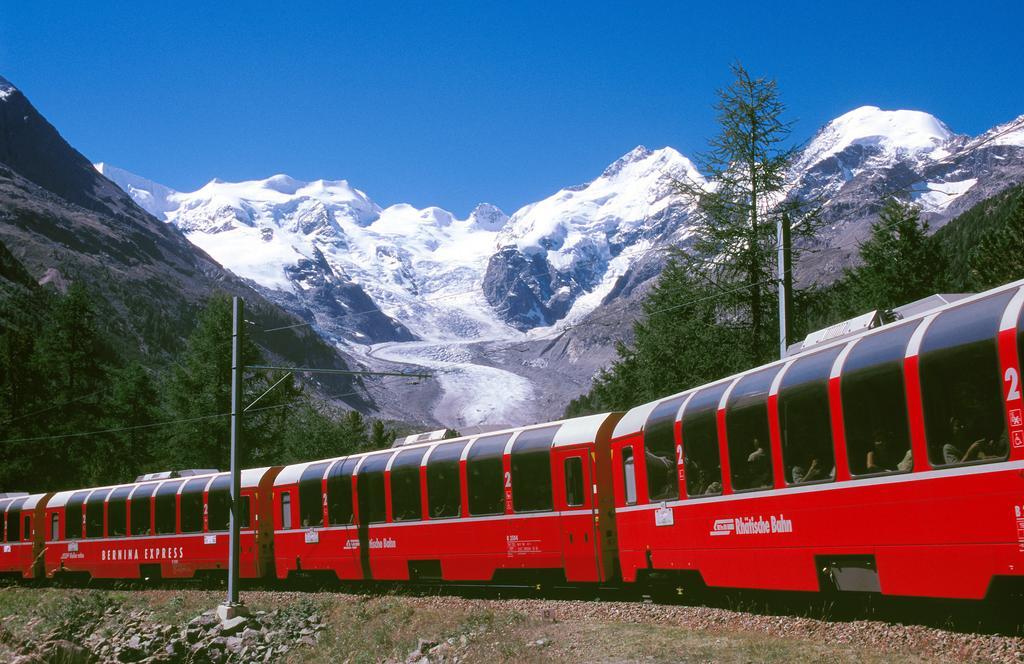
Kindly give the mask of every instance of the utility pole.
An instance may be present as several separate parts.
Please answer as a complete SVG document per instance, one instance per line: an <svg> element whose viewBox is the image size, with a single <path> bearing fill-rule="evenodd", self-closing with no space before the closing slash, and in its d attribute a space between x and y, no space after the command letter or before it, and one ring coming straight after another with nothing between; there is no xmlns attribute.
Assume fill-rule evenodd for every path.
<svg viewBox="0 0 1024 664"><path fill-rule="evenodd" d="M433 374L415 373L359 371L302 367L282 367L259 365L245 366L242 354L242 336L244 325L244 314L243 299L234 295L232 313L232 357L230 435L230 476L229 569L227 597L225 603L217 607L217 614L222 622L249 614L239 598L238 586L239 580L239 541L241 517L239 454L242 442L242 415L248 408L242 406L244 369L335 374L357 376L394 376L416 378L431 378ZM282 381L278 382L257 399L261 399Z"/></svg>
<svg viewBox="0 0 1024 664"><path fill-rule="evenodd" d="M779 327L780 359L785 357L789 343L789 334L791 326L792 298L791 233L788 213L782 213L777 224L778 254Z"/></svg>
<svg viewBox="0 0 1024 664"><path fill-rule="evenodd" d="M232 348L231 410L230 429L230 477L229 569L227 598L225 603L218 612L222 620L228 620L245 613L240 604L238 591L239 575L239 542L241 515L239 454L241 442L243 378L242 336L244 319L243 314L243 300L237 296L233 296Z"/></svg>

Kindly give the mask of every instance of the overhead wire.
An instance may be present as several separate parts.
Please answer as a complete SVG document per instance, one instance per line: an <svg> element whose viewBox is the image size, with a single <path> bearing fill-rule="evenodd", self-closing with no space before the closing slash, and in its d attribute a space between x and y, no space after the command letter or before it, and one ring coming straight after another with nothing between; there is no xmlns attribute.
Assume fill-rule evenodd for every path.
<svg viewBox="0 0 1024 664"><path fill-rule="evenodd" d="M173 425L190 423L226 417L230 417L232 413L228 412L187 418L182 418L125 427L119 427L90 431L0 440L0 445L4 444L87 437L141 430ZM252 413L310 403L309 397L282 404L277 404L255 408L251 408L255 401L244 412ZM349 392L327 395L323 399L339 399L349 396L358 396L363 393L359 391L349 391Z"/></svg>

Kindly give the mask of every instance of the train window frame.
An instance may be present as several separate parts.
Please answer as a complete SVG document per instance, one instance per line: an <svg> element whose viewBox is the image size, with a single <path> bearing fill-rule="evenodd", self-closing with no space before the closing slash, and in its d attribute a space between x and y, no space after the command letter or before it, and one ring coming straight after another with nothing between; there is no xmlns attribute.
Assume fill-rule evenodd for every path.
<svg viewBox="0 0 1024 664"><path fill-rule="evenodd" d="M204 531L203 507L205 490L210 481L209 477L187 480L180 491L179 505L180 515L180 533L200 533Z"/></svg>
<svg viewBox="0 0 1024 664"><path fill-rule="evenodd" d="M422 519L422 487L420 473L421 463L428 448L421 447L400 451L391 459L389 475L392 521L414 521Z"/></svg>
<svg viewBox="0 0 1024 664"><path fill-rule="evenodd" d="M122 486L113 489L107 499L107 537L122 537L127 535L128 498L131 494L134 486ZM114 526L119 525L119 528Z"/></svg>
<svg viewBox="0 0 1024 664"><path fill-rule="evenodd" d="M730 390L725 407L726 436L730 473L730 485L734 493L769 490L775 487L770 418L768 403L771 386L783 365L775 364L746 373L738 378ZM753 446L754 441L761 442L760 446Z"/></svg>
<svg viewBox="0 0 1024 664"><path fill-rule="evenodd" d="M7 509L11 502L14 502L10 499L0 499L0 542L6 542L6 515Z"/></svg>
<svg viewBox="0 0 1024 664"><path fill-rule="evenodd" d="M240 520L239 528L244 531L252 528L252 511L253 507L252 496L243 492L239 498L240 506L239 510Z"/></svg>
<svg viewBox="0 0 1024 664"><path fill-rule="evenodd" d="M178 533L177 522L178 511L177 500L178 491L183 485L185 480L171 480L160 484L156 490L154 500L154 535L172 535Z"/></svg>
<svg viewBox="0 0 1024 664"><path fill-rule="evenodd" d="M288 530L292 529L292 511L291 490L285 490L280 493L279 505L280 503L281 527L282 530Z"/></svg>
<svg viewBox="0 0 1024 664"><path fill-rule="evenodd" d="M65 539L72 540L82 539L84 534L83 521L83 505L90 492L88 491L79 491L74 493L69 497L64 506L65 518Z"/></svg>
<svg viewBox="0 0 1024 664"><path fill-rule="evenodd" d="M648 498L649 502L658 502L679 499L678 455L676 451L677 443L675 433L675 425L679 411L689 395L684 394L661 401L649 414L644 427L644 457Z"/></svg>
<svg viewBox="0 0 1024 664"><path fill-rule="evenodd" d="M223 532L230 530L230 515L231 511L230 498L230 487L231 477L227 474L221 474L214 477L206 489L207 519L207 531L214 532Z"/></svg>
<svg viewBox="0 0 1024 664"><path fill-rule="evenodd" d="M943 469L1004 461L1009 458L1009 446L998 336L1004 311L1017 291L1007 290L940 312L924 331L918 351L918 371L921 387L921 404L928 459L934 469Z"/></svg>
<svg viewBox="0 0 1024 664"><path fill-rule="evenodd" d="M428 515L431 520L457 518L461 516L463 508L462 501L462 486L460 468L462 455L466 448L467 441L440 443L430 451L426 464L426 479Z"/></svg>
<svg viewBox="0 0 1024 664"><path fill-rule="evenodd" d="M553 511L554 507L553 494L553 477L551 459L552 444L560 426L549 426L520 432L513 442L510 452L510 466L513 512L518 513Z"/></svg>
<svg viewBox="0 0 1024 664"><path fill-rule="evenodd" d="M383 454L372 454L364 458L358 470L357 479L358 504L360 524L369 525L387 523L387 501L385 477L386 466L394 452L388 452Z"/></svg>
<svg viewBox="0 0 1024 664"><path fill-rule="evenodd" d="M304 528L323 527L323 480L331 462L325 461L309 464L302 472L297 483L297 495L299 511L299 524Z"/></svg>
<svg viewBox="0 0 1024 664"><path fill-rule="evenodd" d="M583 457L580 455L574 455L565 458L563 462L563 474L565 493L565 502L566 506L571 508L578 507L584 507L586 503L586 497L585 478L583 468Z"/></svg>
<svg viewBox="0 0 1024 664"><path fill-rule="evenodd" d="M28 497L14 499L8 506L6 512L6 536L9 542L14 543L22 541L24 534L21 521L21 513L24 505ZM14 526L12 535L12 522Z"/></svg>
<svg viewBox="0 0 1024 664"><path fill-rule="evenodd" d="M113 489L96 489L90 495L85 505L86 517L86 522L85 537L89 539L98 538L103 538L105 535L105 503L107 498Z"/></svg>
<svg viewBox="0 0 1024 664"><path fill-rule="evenodd" d="M795 359L781 379L777 395L777 408L784 480L787 486L797 486L834 482L836 475L835 442L832 426L832 407L829 390L832 369L846 345L839 345ZM819 443L816 449L807 449L814 446L803 445L801 440L791 440L791 436L808 431L809 437L817 440L824 430L824 444ZM790 416L790 408L794 410L806 408L809 415ZM816 466L819 458L826 460L820 467ZM805 480L808 475L816 471L817 476ZM798 481L796 472L799 468L802 474ZM797 420L797 426L790 426L791 420ZM810 406L806 404L815 399L817 404ZM830 471L823 470L826 465L831 467Z"/></svg>
<svg viewBox="0 0 1024 664"><path fill-rule="evenodd" d="M505 449L512 433L501 434L481 437L473 441L466 455L466 478L468 497L468 508L470 516L488 516L504 514L505 510L503 457Z"/></svg>
<svg viewBox="0 0 1024 664"><path fill-rule="evenodd" d="M914 458L910 429L910 416L905 369L906 350L921 321L916 320L909 323L883 327L880 331L863 336L855 341L844 359L840 374L840 397L844 427L845 450L851 478L858 479L913 472ZM876 453L883 458L880 470L868 471L867 459L870 454L874 461Z"/></svg>
<svg viewBox="0 0 1024 664"><path fill-rule="evenodd" d="M62 539L60 535L60 513L56 511L51 513L51 520L50 524L51 528L50 533L50 541L56 541Z"/></svg>
<svg viewBox="0 0 1024 664"><path fill-rule="evenodd" d="M354 523L354 511L352 481L353 472L358 463L358 457L346 457L335 462L327 472L328 521L331 526L342 525L350 525Z"/></svg>
<svg viewBox="0 0 1024 664"><path fill-rule="evenodd" d="M620 456L622 464L623 490L624 504L628 506L637 504L637 492L636 470L635 455L635 444L629 444L622 447L620 451Z"/></svg>
<svg viewBox="0 0 1024 664"><path fill-rule="evenodd" d="M688 498L696 499L722 495L724 483L721 462L720 434L718 430L718 412L722 397L732 382L731 378L697 390L685 405L681 418L682 442L686 491ZM707 461L713 461L714 468L705 467ZM698 445L694 444L694 437L698 438ZM698 463L697 457L702 457Z"/></svg>
<svg viewBox="0 0 1024 664"><path fill-rule="evenodd" d="M129 501L130 536L148 536L153 534L152 515L152 498L158 485L157 483L139 484L133 492ZM144 531L138 528L139 521L136 517L136 511L141 513L144 508L145 527ZM141 506L138 510L136 506Z"/></svg>

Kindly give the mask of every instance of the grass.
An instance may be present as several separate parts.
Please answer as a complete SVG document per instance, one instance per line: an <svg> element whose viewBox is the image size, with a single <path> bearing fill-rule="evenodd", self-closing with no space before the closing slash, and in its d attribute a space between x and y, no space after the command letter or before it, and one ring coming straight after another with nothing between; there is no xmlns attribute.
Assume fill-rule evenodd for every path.
<svg viewBox="0 0 1024 664"><path fill-rule="evenodd" d="M293 647L285 661L314 663L404 661L421 639L448 644L461 661L494 664L518 662L782 662L805 661L852 662L928 662L916 655L874 651L865 646L781 638L737 629L689 629L675 625L571 619L561 622L511 609L499 602L451 601L422 601L399 595L366 595L335 593L250 592L244 598L250 608L300 615L318 614L327 626L315 648ZM222 601L222 592L190 590L151 590L137 591L36 588L0 586L0 631L23 638L60 627L69 632L95 625L109 608L121 606L124 610L147 609L163 624L179 626ZM0 638L0 660L4 657Z"/></svg>

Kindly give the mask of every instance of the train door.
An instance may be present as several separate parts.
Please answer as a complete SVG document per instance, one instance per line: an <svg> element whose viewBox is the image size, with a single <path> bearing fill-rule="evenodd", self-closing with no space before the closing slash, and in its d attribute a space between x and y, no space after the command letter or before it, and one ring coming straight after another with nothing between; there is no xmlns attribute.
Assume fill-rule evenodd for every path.
<svg viewBox="0 0 1024 664"><path fill-rule="evenodd" d="M601 580L597 533L593 477L594 473L592 457L586 449L579 449L560 457L560 472L555 475L561 477L560 486L561 535L564 565L567 580L597 582Z"/></svg>

